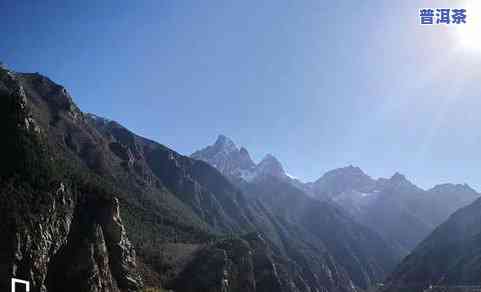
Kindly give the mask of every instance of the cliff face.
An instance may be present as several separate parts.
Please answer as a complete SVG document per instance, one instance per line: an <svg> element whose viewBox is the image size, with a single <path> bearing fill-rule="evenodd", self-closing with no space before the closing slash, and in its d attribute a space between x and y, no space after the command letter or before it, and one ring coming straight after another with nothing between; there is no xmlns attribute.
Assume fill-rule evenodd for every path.
<svg viewBox="0 0 481 292"><path fill-rule="evenodd" d="M142 283L136 271L135 254L127 237L118 209L118 200L93 179L78 177L79 173L75 167L61 160L49 144L46 133L47 129L32 115L32 99L16 74L0 68L0 86L1 132L7 137L6 142L1 145L2 162L0 176L0 234L0 290L10 292L10 278L15 277L29 281L33 292L60 291L133 291L141 287ZM51 95L62 95L67 98L54 100L59 107L71 106L64 90L59 87L51 87L50 91Z"/></svg>
<svg viewBox="0 0 481 292"><path fill-rule="evenodd" d="M140 278L136 275L135 254L127 238L121 220L109 210L117 206L116 200L100 200L92 198L84 198L82 202L74 202L69 190L61 191L56 190L52 201L42 206L46 212L44 216L35 214L41 217L37 219L17 217L15 223L10 223L2 233L7 238L13 238L11 242L2 244L1 253L2 262L1 267L2 278L8 280L12 277L29 280L32 286L31 291L133 291L141 286ZM3 280L1 284L5 291L9 291L9 282ZM2 211L2 217L10 214ZM7 196L16 195L6 193ZM20 212L29 212L22 209Z"/></svg>
<svg viewBox="0 0 481 292"><path fill-rule="evenodd" d="M255 233L246 235L242 238L233 238L221 240L217 243L208 245L199 250L189 264L174 282L171 286L176 291L192 292L197 291L228 292L283 291L301 291L296 286L291 274L285 269L284 272L278 270L287 268L286 264L276 260L279 254L272 250L268 243L258 234Z"/></svg>
<svg viewBox="0 0 481 292"><path fill-rule="evenodd" d="M238 240L227 240L206 247L197 252L194 259L179 276L174 282L173 287L176 291L195 292L195 291L230 292L244 291L249 292L256 291L255 279L252 255L250 248L245 241Z"/></svg>
<svg viewBox="0 0 481 292"><path fill-rule="evenodd" d="M126 235L125 229L119 215L118 199L108 200L93 198L87 198L79 202L65 245L56 253L50 263L50 270L48 270L48 291L134 291L142 285L140 279L135 273L136 268L135 253ZM72 287L73 282L77 285Z"/></svg>

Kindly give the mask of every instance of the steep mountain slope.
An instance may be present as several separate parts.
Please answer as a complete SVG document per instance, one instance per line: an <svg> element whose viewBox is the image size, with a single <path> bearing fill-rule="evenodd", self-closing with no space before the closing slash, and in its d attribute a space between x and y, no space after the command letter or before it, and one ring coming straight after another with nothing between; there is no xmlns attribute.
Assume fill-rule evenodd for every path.
<svg viewBox="0 0 481 292"><path fill-rule="evenodd" d="M480 195L479 193L466 184L440 184L442 185L437 185L426 192L423 206L417 205L422 209L416 212L421 213L426 215L432 225L436 226L443 222L452 214L460 208L468 205L475 201Z"/></svg>
<svg viewBox="0 0 481 292"><path fill-rule="evenodd" d="M119 213L119 204L114 191L100 177L86 174L76 165L65 162L48 142L44 128L32 113L33 104L28 91L23 85L20 76L0 68L0 107L1 117L0 130L7 138L1 143L2 163L0 167L0 231L2 235L0 241L0 290L10 292L10 277L16 277L28 280L31 285L31 291L134 291L141 287L142 283L137 271L135 253L129 241ZM49 95L63 94L63 88L52 86Z"/></svg>
<svg viewBox="0 0 481 292"><path fill-rule="evenodd" d="M294 258L301 255L304 259L303 263L315 271L323 266L322 262L330 262L322 257L332 260L332 264L337 266L338 277L342 277L342 272L346 272L356 286L366 288L378 281L382 280L387 275L397 262L398 256L382 238L374 232L356 222L342 210L336 207L329 202L320 202L311 198L291 184L275 177L262 177L250 183L245 183L243 189L247 194L263 203L278 223L278 229L282 242L280 246L285 247L285 252ZM285 241L288 237L290 241Z"/></svg>
<svg viewBox="0 0 481 292"><path fill-rule="evenodd" d="M459 210L449 217L449 219L441 225L427 238L407 257L403 261L396 269L389 280L385 291L407 291L406 286L412 292L420 291L424 288L432 284L437 285L481 285L481 279L479 276L481 273L481 200L479 199L470 205Z"/></svg>
<svg viewBox="0 0 481 292"><path fill-rule="evenodd" d="M306 195L302 187L286 174L280 162L271 155L267 155L261 162L251 169L250 175L241 177L233 175L242 171L231 171L226 174L232 182L239 186L248 197L250 201L262 207L269 216L270 228L262 230L280 249L285 256L295 260L303 269L312 271L313 275L325 274L324 269L329 268L332 285L330 289L335 289L336 281L346 281L349 277L356 286L365 288L382 279L396 263L397 255L379 236L365 227L357 223L343 211L335 206L330 202L320 202ZM203 150L195 152L192 156L206 161L215 166L220 166L212 157L216 157L213 146L209 146ZM307 284L312 287L316 287L316 278L306 278ZM232 162L237 156L236 151L232 151L230 157ZM230 139L229 149L238 149ZM227 152L221 148L216 148L222 155ZM240 163L231 163L230 171ZM262 228L266 224L256 224ZM226 168L219 167L220 172ZM218 141L213 145L219 145Z"/></svg>
<svg viewBox="0 0 481 292"><path fill-rule="evenodd" d="M136 135L126 129L117 123L111 121L106 123L101 119L95 119L95 126L104 137L113 153L122 160L120 164L127 175L134 176L139 174L143 176L147 175L147 183L153 184L157 189L161 188L173 195L185 205L189 206L189 211L195 213L189 215L206 223L210 231L219 233L232 232L241 232L252 229L252 225L247 216L245 202L242 195L215 169L202 162L185 157L159 144ZM133 185L137 182L131 181L128 185Z"/></svg>

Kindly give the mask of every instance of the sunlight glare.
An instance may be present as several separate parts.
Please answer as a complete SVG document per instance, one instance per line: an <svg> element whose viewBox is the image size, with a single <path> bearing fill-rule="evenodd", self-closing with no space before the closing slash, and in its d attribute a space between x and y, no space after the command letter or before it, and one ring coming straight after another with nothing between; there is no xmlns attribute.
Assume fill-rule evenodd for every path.
<svg viewBox="0 0 481 292"><path fill-rule="evenodd" d="M466 14L467 16L466 20L466 24L459 24L456 28L455 33L460 45L463 49L473 50L481 53L481 1L477 0L472 0L470 1L466 1L465 8L467 10Z"/></svg>

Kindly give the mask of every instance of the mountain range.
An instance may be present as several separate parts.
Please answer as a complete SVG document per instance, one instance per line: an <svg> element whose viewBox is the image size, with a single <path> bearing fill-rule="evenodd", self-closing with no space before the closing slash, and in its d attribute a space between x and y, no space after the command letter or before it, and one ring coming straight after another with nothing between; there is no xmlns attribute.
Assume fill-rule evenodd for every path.
<svg viewBox="0 0 481 292"><path fill-rule="evenodd" d="M208 292L352 292L365 290L387 279L391 287L419 280L452 283L459 281L476 282L478 221L479 201L461 209L477 198L479 194L466 185L439 185L427 191L417 187L398 173L387 179L373 179L353 166L328 172L315 182L305 183L288 175L279 160L270 154L256 164L246 148L240 148L228 137L220 135L215 143L186 157L159 143L135 134L118 123L80 110L66 89L40 74L20 73L1 67L0 72L0 131L6 138L0 145L2 160L0 167L0 289L8 292L11 276L29 281L33 292L149 291ZM439 258L441 253L450 254L445 261ZM395 267L412 250L411 254Z"/></svg>
<svg viewBox="0 0 481 292"><path fill-rule="evenodd" d="M414 247L439 225L458 209L471 203L481 195L466 184L445 184L437 185L426 191L410 182L403 174L396 173L390 178L373 179L358 167L350 166L329 171L313 182L304 183L287 175L281 163L273 156L269 154L256 165L244 147L239 148L233 141L223 135L220 135L214 144L193 153L190 157L207 162L219 170L235 184L249 183L267 177L274 177L291 185L313 198L325 202L330 202L338 206L359 222L380 234L397 252L400 257L407 255Z"/></svg>
<svg viewBox="0 0 481 292"><path fill-rule="evenodd" d="M162 145L134 134L116 122L81 112L65 89L40 74L24 74L2 69L0 75L3 127L2 132L10 138L1 146L4 156L1 173L3 238L0 251L1 289L7 289L10 276L31 281L32 291L133 291L143 287L163 287L179 291L354 291L356 286L365 287L387 275L396 262L388 246L373 232L357 223L329 204L318 203L312 212L323 215L309 226L297 226L298 221L308 221L298 213L292 219L283 216L277 206L271 206L234 185L215 168L201 161L185 157ZM342 243L337 247L326 239L322 227L331 229L334 225L338 231L337 238ZM297 202L296 194L288 191L285 196ZM267 172L272 165L267 161L261 169ZM300 207L310 198L301 194ZM318 235L308 234L316 226ZM282 185L275 184L267 187L277 188Z"/></svg>

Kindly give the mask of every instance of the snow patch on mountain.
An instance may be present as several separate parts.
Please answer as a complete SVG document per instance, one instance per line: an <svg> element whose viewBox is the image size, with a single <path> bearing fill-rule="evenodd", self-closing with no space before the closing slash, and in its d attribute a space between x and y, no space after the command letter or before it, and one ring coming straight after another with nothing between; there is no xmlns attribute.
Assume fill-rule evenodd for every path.
<svg viewBox="0 0 481 292"><path fill-rule="evenodd" d="M275 177L283 179L297 186L303 184L293 176L286 173L280 161L272 154L268 154L257 164L252 160L247 149L243 147L239 147L229 138L224 135L219 135L215 143L200 150L195 152L191 156L192 158L204 161L215 167L225 175L230 178L241 179L247 182L250 182L257 178L266 177Z"/></svg>

